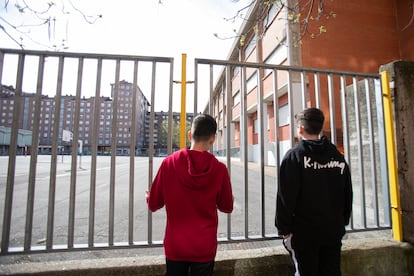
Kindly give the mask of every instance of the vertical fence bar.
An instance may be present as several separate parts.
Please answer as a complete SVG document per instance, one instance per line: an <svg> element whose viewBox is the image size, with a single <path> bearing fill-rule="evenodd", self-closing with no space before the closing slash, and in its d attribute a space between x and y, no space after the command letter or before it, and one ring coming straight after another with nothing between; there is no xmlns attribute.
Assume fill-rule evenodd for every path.
<svg viewBox="0 0 414 276"><path fill-rule="evenodd" d="M59 118L61 110L61 105L62 83L63 79L64 57L60 55L58 63L58 69L57 82L55 103L53 132L53 143L52 147L53 153L52 152L51 173L49 184L48 212L47 224L46 243L46 249L52 249L53 245L54 217L55 213L56 182L57 158L57 152L55 152L57 148L58 143L59 129Z"/></svg>
<svg viewBox="0 0 414 276"><path fill-rule="evenodd" d="M307 106L306 101L306 81L305 72L303 71L302 70L300 75L301 77L301 91L302 105L302 109L303 111L306 107ZM274 71L274 73L276 72L278 71ZM276 78L277 80L277 75Z"/></svg>
<svg viewBox="0 0 414 276"><path fill-rule="evenodd" d="M340 75L341 91L341 104L342 116L343 136L344 156L349 166L351 166L350 161L349 140L349 134L348 113L348 109L346 99L346 79L344 75Z"/></svg>
<svg viewBox="0 0 414 276"><path fill-rule="evenodd" d="M369 140L370 156L371 163L370 161L371 182L371 186L372 190L370 194L371 194L373 198L372 201L374 217L374 225L378 227L379 225L378 199L377 195L376 166L375 144L374 137L373 121L372 114L371 97L369 81L366 77L365 79L365 88L366 96L367 116Z"/></svg>
<svg viewBox="0 0 414 276"><path fill-rule="evenodd" d="M194 95L198 95L198 65L196 61L194 63L194 82L193 80L194 86ZM195 117L197 112L197 105L195 102L194 111L194 116L192 117Z"/></svg>
<svg viewBox="0 0 414 276"><path fill-rule="evenodd" d="M3 73L4 57L4 52L0 50L0 87L2 87L2 77Z"/></svg>
<svg viewBox="0 0 414 276"><path fill-rule="evenodd" d="M332 74L328 74L328 88L329 102L330 120L331 138L331 142L336 145L337 144L336 125L335 106L334 88L333 85L333 76Z"/></svg>
<svg viewBox="0 0 414 276"><path fill-rule="evenodd" d="M292 147L294 146L295 130L295 123L294 116L295 118L294 109L293 91L292 84L292 77L291 72L292 71L288 70L288 94L289 112L290 122L289 126L290 140L290 147Z"/></svg>
<svg viewBox="0 0 414 276"><path fill-rule="evenodd" d="M43 83L44 63L45 59L44 55L39 56L37 86L36 90L35 111L33 125L32 146L30 163L28 185L26 212L25 239L24 237L24 251L29 251L31 247L32 233L33 222L34 204L34 198L36 179L37 153L37 148L39 137L39 124L40 120L41 98L42 91L43 87Z"/></svg>
<svg viewBox="0 0 414 276"><path fill-rule="evenodd" d="M74 244L74 234L75 214L76 192L76 186L77 164L79 129L80 108L82 84L83 68L84 58L79 56L78 61L78 66L77 85L76 92L75 109L74 126L72 146L72 155L70 189L69 207L68 228L68 248L73 248Z"/></svg>
<svg viewBox="0 0 414 276"><path fill-rule="evenodd" d="M386 136L385 131L384 111L383 92L381 88L381 79L375 79L374 82L376 103L377 109L377 118L378 136L379 149L380 167L380 171L381 187L382 195L383 217L385 225L390 226L391 224L391 216L389 206L390 206L389 187L388 163L387 156Z"/></svg>
<svg viewBox="0 0 414 276"><path fill-rule="evenodd" d="M319 72L315 72L314 75L315 95L315 104L317 108L320 108L320 74Z"/></svg>
<svg viewBox="0 0 414 276"><path fill-rule="evenodd" d="M128 224L128 244L131 245L133 244L134 236L133 238L134 222L134 195L135 163L135 154L136 134L137 114L136 109L137 111L138 75L138 61L136 60L134 61L133 82L132 111L132 118L130 128L130 154L129 177L129 201Z"/></svg>
<svg viewBox="0 0 414 276"><path fill-rule="evenodd" d="M120 59L116 59L115 82L115 86L113 98L113 112L112 123L111 159L110 183L109 206L109 221L108 242L109 246L114 246L114 233L115 197L115 189L116 167L116 161L117 143L118 113L119 91L120 69L121 64L120 63Z"/></svg>
<svg viewBox="0 0 414 276"><path fill-rule="evenodd" d="M210 115L213 116L214 110L213 112L214 95L213 75L213 66L211 63L209 66L209 84L210 90L209 88L210 93L209 110Z"/></svg>
<svg viewBox="0 0 414 276"><path fill-rule="evenodd" d="M187 83L193 83L194 85L194 91L193 89L194 93L194 103L193 118L197 115L198 111L197 108L198 110L198 91L195 86L196 80L195 78L193 81L187 81ZM197 68L194 69L197 70ZM196 74L195 76L197 76ZM186 132L187 134L187 131Z"/></svg>
<svg viewBox="0 0 414 276"><path fill-rule="evenodd" d="M151 89L151 105L149 131L149 149L148 156L149 160L148 169L148 189L149 189L152 183L153 179L153 158L154 136L154 125L155 115L154 111L155 99L155 95L156 73L156 63L152 61L152 66ZM152 245L152 214L149 210L148 213L148 243Z"/></svg>
<svg viewBox="0 0 414 276"><path fill-rule="evenodd" d="M231 70L230 65L226 65L226 103L225 107L226 117L226 157L227 169L230 176L231 174L231 131L232 111L232 106L231 108L232 101L232 97L231 74ZM231 238L231 214L227 214L227 239L230 240Z"/></svg>
<svg viewBox="0 0 414 276"><path fill-rule="evenodd" d="M17 144L18 132L20 117L21 102L22 90L23 74L25 55L19 53L18 64L15 97L14 101L13 112L13 118L10 142L9 158L8 167L7 177L4 206L3 225L1 247L1 253L3 254L8 252L9 248L9 244L13 199L15 176L16 157L17 151Z"/></svg>
<svg viewBox="0 0 414 276"><path fill-rule="evenodd" d="M97 65L97 71L95 93L94 105L93 120L94 124L93 125L92 146L91 153L92 151L91 164L91 178L90 189L89 212L88 239L88 246L93 248L94 242L95 216L96 198L96 181L97 159L97 145L99 134L98 132L99 128L100 99L100 93L102 74L102 58L98 58Z"/></svg>
<svg viewBox="0 0 414 276"><path fill-rule="evenodd" d="M277 177L280 169L280 156L279 135L279 106L278 85L277 70L273 69L273 101L274 123L274 129L275 151L275 191L277 192L279 181L279 177ZM303 71L301 75L302 77L302 81L304 81L303 75Z"/></svg>
<svg viewBox="0 0 414 276"><path fill-rule="evenodd" d="M167 150L169 156L172 152L172 135L173 129L172 131L173 115L172 111L173 101L173 74L174 70L173 65L173 60L171 60L170 63L170 78L169 83L170 81L169 90L169 103L168 122L168 133L171 135L168 135L167 142Z"/></svg>
<svg viewBox="0 0 414 276"><path fill-rule="evenodd" d="M349 135L348 113L348 108L346 90L346 78L345 74L340 76L341 94L341 104L342 116L343 136L344 156L349 166L350 170L351 171L352 171L351 156L350 152ZM351 216L350 221L349 228L353 230L353 216Z"/></svg>
<svg viewBox="0 0 414 276"><path fill-rule="evenodd" d="M260 150L259 172L260 194L261 214L261 236L264 237L265 235L265 173L264 168L265 164L264 155L264 140L265 142L264 135L265 135L264 128L264 111L263 94L262 73L262 69L258 67L257 72L257 86L258 84L257 91L257 103L258 109L257 111L259 119L259 146Z"/></svg>
<svg viewBox="0 0 414 276"><path fill-rule="evenodd" d="M244 238L248 240L249 234L249 194L248 189L249 191L248 170L248 121L247 105L246 78L246 66L240 67L241 75L241 109L241 139L242 143L241 145L243 148L242 152L243 162L243 171L244 203Z"/></svg>
<svg viewBox="0 0 414 276"><path fill-rule="evenodd" d="M356 126L357 136L358 161L359 169L360 196L361 202L360 200L361 223L364 228L366 227L366 219L365 198L364 175L364 166L363 149L361 129L360 107L359 100L359 90L357 78L355 75L353 78L354 106L355 105Z"/></svg>

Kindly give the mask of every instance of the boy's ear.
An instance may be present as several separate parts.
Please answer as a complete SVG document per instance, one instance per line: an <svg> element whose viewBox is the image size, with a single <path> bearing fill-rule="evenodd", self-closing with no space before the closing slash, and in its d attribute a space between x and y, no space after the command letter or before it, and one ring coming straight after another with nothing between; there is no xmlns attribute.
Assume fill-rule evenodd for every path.
<svg viewBox="0 0 414 276"><path fill-rule="evenodd" d="M187 133L189 141L192 141L192 135L191 131L187 131L189 132Z"/></svg>
<svg viewBox="0 0 414 276"><path fill-rule="evenodd" d="M297 131L299 135L303 135L304 131L304 129L302 125L300 124L299 123Z"/></svg>

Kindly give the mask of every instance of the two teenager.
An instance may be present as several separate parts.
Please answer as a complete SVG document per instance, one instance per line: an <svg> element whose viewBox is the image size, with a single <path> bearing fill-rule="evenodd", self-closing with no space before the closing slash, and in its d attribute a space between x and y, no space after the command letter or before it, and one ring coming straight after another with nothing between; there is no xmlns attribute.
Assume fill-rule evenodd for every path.
<svg viewBox="0 0 414 276"><path fill-rule="evenodd" d="M325 136L319 137L324 123L324 116L321 110L309 107L297 115L297 127L300 140L296 146L287 152L281 163L277 195L275 224L292 259L295 269L295 275L341 275L340 267L341 241L350 218L352 206L352 186L349 168L342 155L337 149ZM167 220L164 241L164 247L166 258L166 275L188 275L188 270L193 275L212 275L217 247L218 210L230 214L233 209L233 197L230 179L226 166L215 158L209 151L215 140L217 124L211 116L203 114L194 118L189 136L191 148L178 151L164 159L147 196L148 207L152 212L166 206Z"/></svg>

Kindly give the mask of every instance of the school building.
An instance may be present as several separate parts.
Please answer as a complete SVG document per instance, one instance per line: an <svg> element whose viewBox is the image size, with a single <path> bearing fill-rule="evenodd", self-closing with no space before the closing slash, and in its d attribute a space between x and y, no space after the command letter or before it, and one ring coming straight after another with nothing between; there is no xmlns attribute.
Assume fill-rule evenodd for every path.
<svg viewBox="0 0 414 276"><path fill-rule="evenodd" d="M250 8L228 55L230 61L294 66L310 68L378 74L380 66L396 60L414 60L414 11L413 2L409 0L351 1L316 1L313 8L308 1L255 1ZM264 114L264 127L267 131L266 142L275 142L274 132L273 81L274 70L262 70L260 81L256 70L246 70L246 88L241 90L241 73L238 66L234 66L231 71L231 83L232 99L228 109L231 113L231 145L237 157L237 149L240 145L240 99L243 90L247 97L249 161L256 161L258 138L257 89L259 81L263 88ZM290 117L287 88L289 80L294 90L300 89L295 81L298 76L289 79L286 73L277 71L277 82L279 141L282 156L291 145L287 142L290 138ZM212 107L205 107L211 109L218 122L219 128L216 149L217 153L226 148L224 132L227 104L224 94L226 83L218 81L214 86ZM323 133L329 137L330 132L328 88L324 85L319 87L320 97L317 103L313 92L317 83L311 74L306 81L307 96L303 106L318 106L324 111L326 119ZM336 123L339 147L341 142L340 108L336 108ZM334 90L340 90L339 82L333 82ZM295 112L302 108L302 104L294 105ZM335 96L335 105L339 105L340 97ZM224 79L225 70L220 79Z"/></svg>

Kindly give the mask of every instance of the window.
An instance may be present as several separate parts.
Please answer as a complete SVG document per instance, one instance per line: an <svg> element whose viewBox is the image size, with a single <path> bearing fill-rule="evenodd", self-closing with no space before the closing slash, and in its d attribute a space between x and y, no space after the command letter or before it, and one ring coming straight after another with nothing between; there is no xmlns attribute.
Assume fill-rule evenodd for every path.
<svg viewBox="0 0 414 276"><path fill-rule="evenodd" d="M279 108L279 126L282 126L290 124L290 119L289 106L290 105L286 104L280 107Z"/></svg>
<svg viewBox="0 0 414 276"><path fill-rule="evenodd" d="M287 58L287 53L288 55L287 48L282 41L277 48L269 55L265 61L266 64L270 64L279 65L283 63ZM272 69L265 69L264 72L264 76L266 76L272 72Z"/></svg>
<svg viewBox="0 0 414 276"><path fill-rule="evenodd" d="M234 67L233 68L233 77L237 76L240 70L240 67L236 66Z"/></svg>
<svg viewBox="0 0 414 276"><path fill-rule="evenodd" d="M247 58L253 50L255 48L256 44L256 42L257 38L256 33L249 42L245 49L245 58Z"/></svg>
<svg viewBox="0 0 414 276"><path fill-rule="evenodd" d="M233 97L233 106L234 106L240 103L240 90L238 90Z"/></svg>
<svg viewBox="0 0 414 276"><path fill-rule="evenodd" d="M265 129L270 130L269 119L269 115L268 113L266 117L264 117L264 121L263 124ZM257 118L255 119L254 120L254 134L258 134L259 132L259 119Z"/></svg>
<svg viewBox="0 0 414 276"><path fill-rule="evenodd" d="M257 70L247 81L246 87L247 91L248 94L253 88L257 86Z"/></svg>
<svg viewBox="0 0 414 276"><path fill-rule="evenodd" d="M254 118L254 134L258 134L259 128L259 121L257 117L255 120Z"/></svg>

